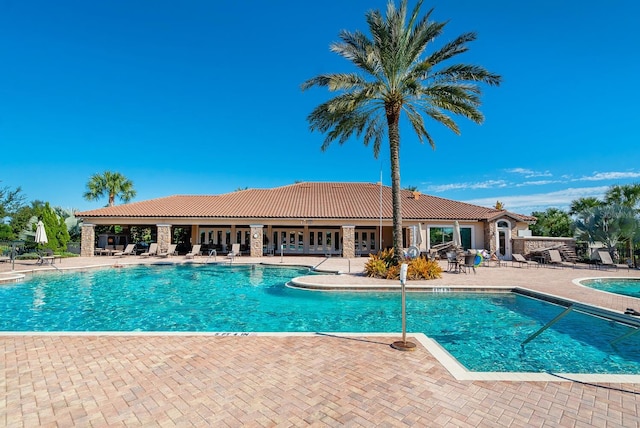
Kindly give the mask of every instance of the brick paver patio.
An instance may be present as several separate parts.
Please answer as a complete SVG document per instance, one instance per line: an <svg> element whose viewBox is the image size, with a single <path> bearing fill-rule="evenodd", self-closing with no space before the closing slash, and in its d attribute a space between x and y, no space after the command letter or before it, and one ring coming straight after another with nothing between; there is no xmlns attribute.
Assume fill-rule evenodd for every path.
<svg viewBox="0 0 640 428"><path fill-rule="evenodd" d="M61 334L0 335L0 425L5 426L327 426L498 426L639 427L640 384L584 384L564 381L548 382L457 381L420 343L416 352L398 352L388 346L398 337L390 336L259 335L241 336L189 335L67 335ZM580 296L616 310L631 303L640 309L640 300L606 296L571 284L571 277L596 276L597 272L573 272L569 269L519 269L511 267L480 271L476 276L445 275L441 282L486 284L503 282L514 283L525 275L528 283L552 287L556 294ZM634 272L609 272L612 276L639 275ZM61 263L90 264L96 260ZM334 266L345 262L335 258Z"/></svg>

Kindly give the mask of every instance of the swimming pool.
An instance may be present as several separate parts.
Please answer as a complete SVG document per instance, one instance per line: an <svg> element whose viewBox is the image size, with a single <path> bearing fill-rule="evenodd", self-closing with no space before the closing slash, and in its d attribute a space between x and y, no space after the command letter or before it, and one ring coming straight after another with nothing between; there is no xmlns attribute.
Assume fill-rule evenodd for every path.
<svg viewBox="0 0 640 428"><path fill-rule="evenodd" d="M308 269L257 266L177 265L173 266L142 266L71 273L35 275L24 282L0 286L0 331L199 331L222 332L397 332L401 330L399 292L324 292L293 289L285 285L291 278L309 273ZM464 366L473 371L496 371L578 373L640 373L640 335L633 335L611 346L612 341L631 331L631 327L574 311L523 347L522 342L562 311L562 307L514 293L408 293L407 304L407 331L424 333L437 341Z"/></svg>
<svg viewBox="0 0 640 428"><path fill-rule="evenodd" d="M594 279L579 280L579 284L598 290L633 297L640 298L640 279L636 278L596 278Z"/></svg>

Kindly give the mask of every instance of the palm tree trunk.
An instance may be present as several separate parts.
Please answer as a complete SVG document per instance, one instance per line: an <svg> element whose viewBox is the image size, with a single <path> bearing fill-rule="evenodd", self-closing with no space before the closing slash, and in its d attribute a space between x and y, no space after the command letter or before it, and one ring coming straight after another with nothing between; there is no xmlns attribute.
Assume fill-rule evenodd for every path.
<svg viewBox="0 0 640 428"><path fill-rule="evenodd" d="M389 137L392 189L393 219L393 235L394 261L398 262L403 259L402 232L401 195L399 149L400 142L399 129L399 109L387 108L387 116Z"/></svg>

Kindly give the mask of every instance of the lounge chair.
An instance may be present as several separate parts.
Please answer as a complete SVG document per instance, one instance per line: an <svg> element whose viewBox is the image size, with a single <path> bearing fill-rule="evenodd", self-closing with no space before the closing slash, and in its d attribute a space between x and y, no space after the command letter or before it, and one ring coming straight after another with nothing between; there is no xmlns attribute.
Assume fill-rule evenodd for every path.
<svg viewBox="0 0 640 428"><path fill-rule="evenodd" d="M185 258L189 259L193 259L195 256L199 256L201 251L201 246L200 244L196 244L195 246L194 244L190 252L188 252L185 256Z"/></svg>
<svg viewBox="0 0 640 428"><path fill-rule="evenodd" d="M620 264L614 263L609 252L606 250L598 250L598 255L600 259L599 266L606 267L611 267L617 270L620 268L625 268L630 269L630 266L627 264Z"/></svg>
<svg viewBox="0 0 640 428"><path fill-rule="evenodd" d="M113 255L122 257L128 255L134 255L135 253L135 244L128 244L126 248L124 250L115 252Z"/></svg>
<svg viewBox="0 0 640 428"><path fill-rule="evenodd" d="M156 255L159 257L167 257L175 254L177 246L176 244L170 244L167 251L165 252L158 252Z"/></svg>
<svg viewBox="0 0 640 428"><path fill-rule="evenodd" d="M528 268L530 266L534 266L539 267L539 263L538 262L525 259L523 255L515 253L513 254L512 255L512 265L513 267L514 263L518 263L520 268L521 267L525 264Z"/></svg>
<svg viewBox="0 0 640 428"><path fill-rule="evenodd" d="M241 255L240 252L240 245L239 243L236 243L232 244L232 250L228 253L226 257L232 259L232 260L236 257Z"/></svg>
<svg viewBox="0 0 640 428"><path fill-rule="evenodd" d="M555 249L550 249L552 250L548 250L549 258L549 259L548 263L553 266L568 267L570 267L575 268L575 264L566 262L563 261L559 251Z"/></svg>
<svg viewBox="0 0 640 428"><path fill-rule="evenodd" d="M154 256L156 255L158 250L158 246L157 243L151 243L147 251L140 254L141 257L148 257L153 255Z"/></svg>

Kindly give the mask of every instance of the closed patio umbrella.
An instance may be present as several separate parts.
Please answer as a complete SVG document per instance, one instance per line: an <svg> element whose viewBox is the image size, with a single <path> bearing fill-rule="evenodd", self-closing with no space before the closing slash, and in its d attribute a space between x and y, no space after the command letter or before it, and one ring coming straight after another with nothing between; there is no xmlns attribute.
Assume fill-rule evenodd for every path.
<svg viewBox="0 0 640 428"><path fill-rule="evenodd" d="M38 220L35 236L35 242L38 244L44 244L48 243L48 240L43 222L40 220L39 222Z"/></svg>
<svg viewBox="0 0 640 428"><path fill-rule="evenodd" d="M416 244L418 248L422 248L421 247L423 241L422 236L422 230L421 223L418 223L417 227L417 231Z"/></svg>
<svg viewBox="0 0 640 428"><path fill-rule="evenodd" d="M454 221L453 240L454 244L458 247L462 247L461 239L460 226L458 220Z"/></svg>

